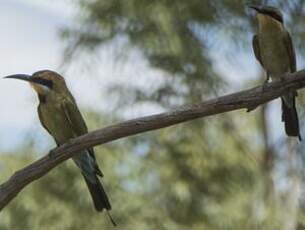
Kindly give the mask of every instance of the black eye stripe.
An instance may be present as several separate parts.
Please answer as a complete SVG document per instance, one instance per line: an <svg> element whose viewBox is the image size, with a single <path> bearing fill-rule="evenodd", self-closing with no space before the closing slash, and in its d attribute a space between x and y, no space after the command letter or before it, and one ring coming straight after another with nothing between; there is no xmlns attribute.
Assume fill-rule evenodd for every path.
<svg viewBox="0 0 305 230"><path fill-rule="evenodd" d="M261 12L263 13L270 16L271 17L279 21L279 22L283 23L283 19L282 16L274 12L271 12L267 10L265 10Z"/></svg>
<svg viewBox="0 0 305 230"><path fill-rule="evenodd" d="M283 23L283 21L282 17L276 14L273 14L273 17L279 21Z"/></svg>
<svg viewBox="0 0 305 230"><path fill-rule="evenodd" d="M53 88L53 82L50 80L45 79L38 77L34 77L36 78L32 78L32 82L46 86L51 89Z"/></svg>
<svg viewBox="0 0 305 230"><path fill-rule="evenodd" d="M269 15L273 18L281 22L283 22L283 20L281 16L275 13L268 13L268 15Z"/></svg>

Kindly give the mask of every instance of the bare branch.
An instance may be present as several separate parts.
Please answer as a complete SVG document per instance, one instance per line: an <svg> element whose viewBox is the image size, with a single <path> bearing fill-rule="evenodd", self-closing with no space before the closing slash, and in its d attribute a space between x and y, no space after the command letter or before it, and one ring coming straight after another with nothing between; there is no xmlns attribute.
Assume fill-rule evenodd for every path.
<svg viewBox="0 0 305 230"><path fill-rule="evenodd" d="M296 90L305 87L305 70L297 72L284 77L282 81L266 84L264 87L260 86L247 90L213 99L200 103L188 106L184 106L172 111L130 120L109 126L89 133L76 138L72 139L63 145L54 149L47 155L43 157L22 169L14 173L7 181L0 185L0 211L27 185L43 176L60 163L70 158L81 150L91 147L109 142L125 137L141 133L166 127L199 118L219 114L225 112L241 109L251 110L264 103L274 99L282 95L289 90Z"/></svg>

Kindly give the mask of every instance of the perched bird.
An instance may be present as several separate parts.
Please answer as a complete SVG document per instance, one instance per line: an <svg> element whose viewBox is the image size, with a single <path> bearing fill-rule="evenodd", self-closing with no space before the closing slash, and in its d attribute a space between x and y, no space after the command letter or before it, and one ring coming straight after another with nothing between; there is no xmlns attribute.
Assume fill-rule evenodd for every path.
<svg viewBox="0 0 305 230"><path fill-rule="evenodd" d="M38 113L42 125L54 139L58 146L59 145L63 144L70 139L84 134L88 132L88 129L73 97L66 85L64 78L57 73L49 70L37 71L33 75L17 74L8 76L4 78L10 78L23 80L29 82L33 89L37 92L39 100ZM93 148L90 148L83 151L79 154L73 157L73 160L80 169L90 192L96 210L101 211L106 210L113 224L115 225L115 223L108 212L111 208L110 202L98 176L102 177L103 175L97 164Z"/></svg>
<svg viewBox="0 0 305 230"><path fill-rule="evenodd" d="M256 16L258 23L258 32L253 38L253 48L255 56L267 73L267 82L270 76L272 81L277 80L281 80L280 76L286 73L291 73L296 71L296 58L293 44L290 36L283 23L283 15L279 9L269 6L260 6L253 5L248 6L257 12ZM281 97L282 103L282 120L285 124L285 131L288 136L296 136L301 140L298 117L295 102L295 98L297 95L297 91L292 91Z"/></svg>

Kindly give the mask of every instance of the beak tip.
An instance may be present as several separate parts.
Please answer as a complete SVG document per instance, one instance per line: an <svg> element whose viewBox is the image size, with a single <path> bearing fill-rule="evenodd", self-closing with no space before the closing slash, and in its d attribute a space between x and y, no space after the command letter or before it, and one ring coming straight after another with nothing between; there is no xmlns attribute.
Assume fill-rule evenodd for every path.
<svg viewBox="0 0 305 230"><path fill-rule="evenodd" d="M22 74L14 74L16 75L11 75L3 77L2 79L17 79L22 80L29 81L29 80L31 76L30 75Z"/></svg>

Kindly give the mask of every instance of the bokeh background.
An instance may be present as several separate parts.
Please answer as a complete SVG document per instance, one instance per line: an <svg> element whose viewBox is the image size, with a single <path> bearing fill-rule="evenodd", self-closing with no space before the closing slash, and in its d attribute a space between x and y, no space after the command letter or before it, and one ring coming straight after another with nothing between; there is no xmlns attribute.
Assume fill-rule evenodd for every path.
<svg viewBox="0 0 305 230"><path fill-rule="evenodd" d="M252 12L245 6L250 3L264 3L278 7L283 11L287 27L291 34L296 48L298 69L304 68L305 4L303 0L278 1L206 0L73 0L0 0L0 76L18 73L30 74L38 70L47 69L55 70L64 76L81 109L90 130L98 129L112 123L169 110L181 105L194 103L261 84L266 78L252 52L252 37L255 32L255 22ZM281 120L280 102L276 100L249 113L238 111L219 115L124 139L95 148L98 160L105 175L103 182L110 197L113 209L111 213L118 223L121 230L165 229L305 229L304 170L304 143L286 138ZM23 190L0 214L0 229L76 229L112 229L111 223L105 214L95 212L86 187L79 172L72 161L67 161ZM3 183L13 172L39 158L55 145L52 139L40 125L36 111L38 100L28 85L23 82L10 80L0 80L0 179ZM298 108L302 131L304 137L304 93L300 91L298 99Z"/></svg>

